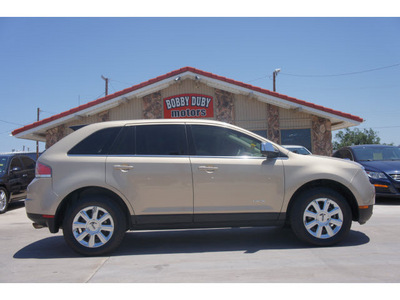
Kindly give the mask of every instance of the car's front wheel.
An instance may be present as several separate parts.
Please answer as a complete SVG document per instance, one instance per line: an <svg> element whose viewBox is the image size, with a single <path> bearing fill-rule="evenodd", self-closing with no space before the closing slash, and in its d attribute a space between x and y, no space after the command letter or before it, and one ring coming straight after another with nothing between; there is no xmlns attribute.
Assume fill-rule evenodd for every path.
<svg viewBox="0 0 400 300"><path fill-rule="evenodd" d="M77 252L83 255L89 256L104 255L113 251L120 245L124 236L126 229L126 222L124 214L117 204L110 199L99 196L92 196L81 200L74 206L68 210L64 219L63 226L63 232L65 240L70 247Z"/></svg>
<svg viewBox="0 0 400 300"><path fill-rule="evenodd" d="M335 191L327 188L314 188L302 193L295 201L290 212L290 222L293 231L298 238L309 243L319 246L328 246L336 244L343 240L351 229L352 216L350 206L344 197Z"/></svg>
<svg viewBox="0 0 400 300"><path fill-rule="evenodd" d="M5 213L7 211L9 203L9 199L7 190L3 187L0 187L0 214Z"/></svg>

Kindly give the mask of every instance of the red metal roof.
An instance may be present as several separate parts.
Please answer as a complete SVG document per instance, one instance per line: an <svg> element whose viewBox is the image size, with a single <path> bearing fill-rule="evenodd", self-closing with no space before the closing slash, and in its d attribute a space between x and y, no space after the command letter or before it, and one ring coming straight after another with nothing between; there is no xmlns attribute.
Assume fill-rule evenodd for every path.
<svg viewBox="0 0 400 300"><path fill-rule="evenodd" d="M76 113L88 108L92 107L117 97L161 81L168 78L173 77L188 71L199 75L225 82L245 88L261 93L279 98L284 100L315 109L341 117L343 117L358 122L363 122L363 118L346 113L321 106L302 100L265 89L231 79L207 72L191 67L185 67L165 74L149 80L101 98L95 100L61 113L25 126L17 129L12 132L12 135L16 135L23 132L59 119Z"/></svg>

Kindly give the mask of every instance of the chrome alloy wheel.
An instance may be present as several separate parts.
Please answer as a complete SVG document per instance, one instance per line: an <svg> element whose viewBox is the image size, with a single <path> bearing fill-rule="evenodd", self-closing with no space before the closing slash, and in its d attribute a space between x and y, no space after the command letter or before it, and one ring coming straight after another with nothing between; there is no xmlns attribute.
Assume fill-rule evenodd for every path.
<svg viewBox="0 0 400 300"><path fill-rule="evenodd" d="M73 221L72 228L73 235L77 242L86 247L91 248L96 248L102 246L108 242L112 236L114 231L114 222L112 217L110 213L106 210L98 206L90 206L84 208L77 213Z"/></svg>
<svg viewBox="0 0 400 300"><path fill-rule="evenodd" d="M7 196L6 192L2 189L0 191L0 211L2 211L6 208L8 199L7 200Z"/></svg>
<svg viewBox="0 0 400 300"><path fill-rule="evenodd" d="M303 219L304 225L308 233L317 238L322 239L327 239L332 237L336 235L340 230L343 224L343 213L341 209L338 204L334 201L328 198L318 198L310 203L306 208L303 215Z"/></svg>

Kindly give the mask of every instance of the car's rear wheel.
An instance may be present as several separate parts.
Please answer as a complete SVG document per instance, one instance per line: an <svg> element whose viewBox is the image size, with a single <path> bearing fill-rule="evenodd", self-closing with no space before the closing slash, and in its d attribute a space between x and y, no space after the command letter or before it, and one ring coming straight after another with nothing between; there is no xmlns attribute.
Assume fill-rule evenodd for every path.
<svg viewBox="0 0 400 300"><path fill-rule="evenodd" d="M63 224L63 232L65 240L70 247L77 252L83 255L90 256L103 255L114 251L121 243L126 230L126 221L123 213L119 206L110 199L99 196L91 196L81 200L66 213Z"/></svg>
<svg viewBox="0 0 400 300"><path fill-rule="evenodd" d="M3 187L0 187L0 214L5 213L7 211L9 203L9 199L7 190Z"/></svg>
<svg viewBox="0 0 400 300"><path fill-rule="evenodd" d="M344 197L338 193L328 188L315 188L302 193L295 201L290 212L290 222L293 231L298 238L309 243L319 246L328 246L336 244L343 240L349 232L351 227L352 217L351 210L349 205Z"/></svg>

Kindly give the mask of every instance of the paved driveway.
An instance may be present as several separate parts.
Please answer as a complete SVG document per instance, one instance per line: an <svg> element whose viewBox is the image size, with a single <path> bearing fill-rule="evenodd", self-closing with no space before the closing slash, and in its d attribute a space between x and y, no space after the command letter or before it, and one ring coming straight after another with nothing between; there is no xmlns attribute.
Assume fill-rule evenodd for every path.
<svg viewBox="0 0 400 300"><path fill-rule="evenodd" d="M13 205L7 213L0 216L0 282L54 282L58 283L107 282L234 282L261 283L282 282L299 283L310 282L314 283L333 282L400 282L400 236L398 231L400 227L400 200L384 200L377 203L372 220L362 226L354 222L348 239L338 246L327 248L310 247L297 240L290 230L278 228L241 228L128 232L120 248L110 256L102 257L81 257L67 247L61 233L54 235L50 234L47 229L35 230L26 216L23 204Z"/></svg>

